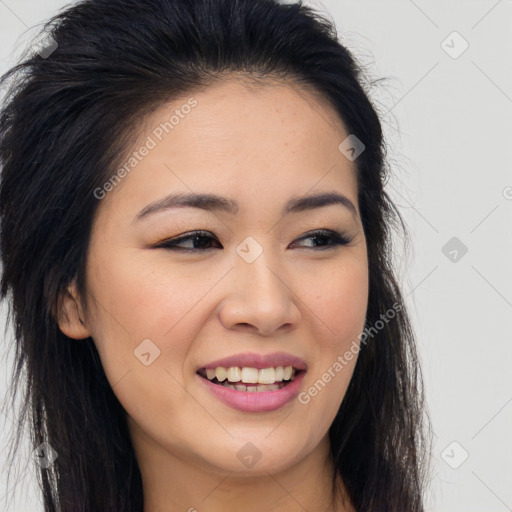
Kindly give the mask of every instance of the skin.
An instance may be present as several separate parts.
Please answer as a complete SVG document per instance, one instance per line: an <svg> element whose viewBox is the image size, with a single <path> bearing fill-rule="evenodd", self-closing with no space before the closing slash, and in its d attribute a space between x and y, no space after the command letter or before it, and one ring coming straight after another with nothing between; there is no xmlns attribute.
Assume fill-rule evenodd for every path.
<svg viewBox="0 0 512 512"><path fill-rule="evenodd" d="M295 85L271 83L254 87L233 78L192 95L199 104L101 201L91 235L87 268L87 300L80 300L72 284L63 302L60 329L74 339L93 338L111 386L125 409L144 484L145 512L194 511L354 511L348 501L331 500L332 465L329 454L328 430L346 392L357 358L353 358L316 396L304 405L296 399L277 410L263 413L240 412L218 401L198 380L195 369L211 361L242 352L270 353L279 350L302 358L309 367L300 391L309 389L346 352L363 329L368 299L368 276L366 244L358 207L355 165L337 149L348 134L332 107ZM240 209L236 215L190 208L168 209L135 221L138 211L173 192L206 192L237 199ZM348 197L356 207L356 216L339 204L281 216L280 209L292 197L335 191ZM159 243L200 228L215 237L208 249L191 253L154 247ZM191 96L165 104L148 117L140 134L141 142ZM321 250L331 240L301 239L309 230L328 229L348 234L351 243ZM249 235L264 249L261 255L250 265L239 256L235 249ZM151 339L161 354L147 367L133 353L143 339ZM243 465L236 454L249 441L261 452L261 458L251 469ZM186 248L196 247L189 241L181 245Z"/></svg>

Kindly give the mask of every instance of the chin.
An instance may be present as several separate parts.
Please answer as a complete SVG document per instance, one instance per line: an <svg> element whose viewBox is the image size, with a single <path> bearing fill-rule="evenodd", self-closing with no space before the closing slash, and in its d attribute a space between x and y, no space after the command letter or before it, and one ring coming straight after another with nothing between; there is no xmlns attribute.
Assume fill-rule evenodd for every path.
<svg viewBox="0 0 512 512"><path fill-rule="evenodd" d="M304 443L293 444L290 437L276 436L272 439L269 434L275 426L262 432L260 436L254 435L244 436L243 440L231 439L228 446L224 439L219 445L219 449L205 457L206 461L220 470L244 476L266 476L286 470L293 466L301 457L307 455ZM288 442L285 444L285 437Z"/></svg>

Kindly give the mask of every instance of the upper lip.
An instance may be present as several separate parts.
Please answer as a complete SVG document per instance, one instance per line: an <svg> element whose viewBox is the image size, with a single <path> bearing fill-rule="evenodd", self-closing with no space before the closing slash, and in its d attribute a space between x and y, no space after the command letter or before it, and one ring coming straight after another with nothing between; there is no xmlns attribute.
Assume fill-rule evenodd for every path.
<svg viewBox="0 0 512 512"><path fill-rule="evenodd" d="M306 370L307 366L304 360L296 356L282 352L273 353L264 355L253 353L242 353L216 360L208 363L198 368L198 370L203 369L213 369L219 367L229 368L232 367L250 367L260 369L272 367L281 367L291 366L298 370Z"/></svg>

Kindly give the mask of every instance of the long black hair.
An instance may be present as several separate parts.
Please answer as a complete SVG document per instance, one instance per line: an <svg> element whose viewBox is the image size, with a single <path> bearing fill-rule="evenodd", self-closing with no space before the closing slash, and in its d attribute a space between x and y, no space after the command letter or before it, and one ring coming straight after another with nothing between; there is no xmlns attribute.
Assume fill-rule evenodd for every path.
<svg viewBox="0 0 512 512"><path fill-rule="evenodd" d="M16 363L13 374L13 390L23 390L23 404L18 416L20 426L28 419L34 448L47 441L59 454L52 466L38 469L46 511L78 512L93 511L142 512L143 494L141 477L127 427L125 412L109 386L92 339L72 341L58 329L59 299L75 277L81 297L86 297L85 267L92 222L99 202L94 192L111 177L136 136L134 128L151 111L180 94L200 89L235 73L257 80L280 79L303 85L330 103L348 130L366 146L355 161L358 187L358 202L367 243L370 287L366 326L374 331L362 345L352 379L329 433L336 476L342 477L357 512L394 511L421 512L430 450L426 432L424 394L414 334L393 268L391 237L395 229L407 234L403 219L384 189L389 170L386 160L386 146L377 112L364 89L364 69L340 42L332 22L306 5L275 0L83 0L63 10L45 24L46 46L35 50L0 79L7 92L0 113L0 147L1 169L0 204L2 277L1 299L8 299L14 331ZM382 315L392 309L397 315L383 323Z"/></svg>

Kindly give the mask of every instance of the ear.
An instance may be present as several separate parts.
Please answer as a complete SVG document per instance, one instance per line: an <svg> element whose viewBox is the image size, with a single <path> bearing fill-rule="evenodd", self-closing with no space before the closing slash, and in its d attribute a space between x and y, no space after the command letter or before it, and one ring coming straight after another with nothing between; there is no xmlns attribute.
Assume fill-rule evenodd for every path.
<svg viewBox="0 0 512 512"><path fill-rule="evenodd" d="M61 331L67 336L74 339L84 339L91 336L91 334L85 323L82 305L77 292L75 279L67 288L60 298L58 316L58 324Z"/></svg>

